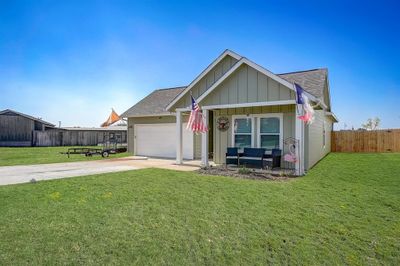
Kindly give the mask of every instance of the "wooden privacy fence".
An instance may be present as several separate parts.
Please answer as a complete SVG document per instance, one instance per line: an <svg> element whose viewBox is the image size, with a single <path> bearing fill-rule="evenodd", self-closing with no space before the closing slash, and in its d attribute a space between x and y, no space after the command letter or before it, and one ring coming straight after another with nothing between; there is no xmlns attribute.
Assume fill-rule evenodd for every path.
<svg viewBox="0 0 400 266"><path fill-rule="evenodd" d="M390 129L386 130L382 130L364 131L361 130L333 131L331 137L332 139L331 144L331 148L333 152L400 152L400 129Z"/></svg>
<svg viewBox="0 0 400 266"><path fill-rule="evenodd" d="M46 131L33 131L32 146L94 146L105 142L115 137L118 137L120 143L127 143L127 131L81 131L75 130L71 131L61 130L48 130Z"/></svg>

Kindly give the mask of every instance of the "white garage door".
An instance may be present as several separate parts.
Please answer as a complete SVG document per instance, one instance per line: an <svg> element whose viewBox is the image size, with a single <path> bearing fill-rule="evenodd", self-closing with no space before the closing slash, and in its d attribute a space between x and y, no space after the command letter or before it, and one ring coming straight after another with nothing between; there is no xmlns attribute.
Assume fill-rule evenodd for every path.
<svg viewBox="0 0 400 266"><path fill-rule="evenodd" d="M137 124L134 129L135 135L135 154L142 156L174 158L176 157L176 142L177 138L176 125L175 123L164 123L160 124ZM186 122L183 126L183 157L186 159L193 159L193 132L186 130Z"/></svg>

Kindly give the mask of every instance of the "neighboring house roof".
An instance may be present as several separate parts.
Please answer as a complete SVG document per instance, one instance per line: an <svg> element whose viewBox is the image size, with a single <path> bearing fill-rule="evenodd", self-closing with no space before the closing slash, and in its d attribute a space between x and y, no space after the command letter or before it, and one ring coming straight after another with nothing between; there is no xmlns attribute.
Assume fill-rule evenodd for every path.
<svg viewBox="0 0 400 266"><path fill-rule="evenodd" d="M39 118L36 118L32 116L22 113L9 109L5 109L7 110L0 111L0 115L6 115L10 114L17 115L39 122L51 127L55 127L55 125L45 121Z"/></svg>
<svg viewBox="0 0 400 266"><path fill-rule="evenodd" d="M295 82L301 86L305 90L311 94L318 98L323 99L325 83L326 81L328 71L325 67L320 69L316 69L301 71L279 74L277 75L281 77L291 83Z"/></svg>
<svg viewBox="0 0 400 266"><path fill-rule="evenodd" d="M167 105L172 102L177 95L184 91L186 87L184 86L182 87L176 87L172 88L160 89L154 91L136 104L122 114L121 117L146 116L168 115L172 114L166 110Z"/></svg>

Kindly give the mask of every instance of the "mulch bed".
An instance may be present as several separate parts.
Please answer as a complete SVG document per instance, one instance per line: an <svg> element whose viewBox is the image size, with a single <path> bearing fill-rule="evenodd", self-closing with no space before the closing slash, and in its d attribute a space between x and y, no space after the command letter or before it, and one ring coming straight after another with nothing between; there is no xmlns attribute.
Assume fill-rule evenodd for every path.
<svg viewBox="0 0 400 266"><path fill-rule="evenodd" d="M208 175L228 176L231 177L244 179L263 180L280 180L285 181L297 177L292 174L282 171L278 173L276 172L274 173L270 171L266 170L247 168L244 169L221 166L216 166L212 167L202 168L196 171L201 174Z"/></svg>

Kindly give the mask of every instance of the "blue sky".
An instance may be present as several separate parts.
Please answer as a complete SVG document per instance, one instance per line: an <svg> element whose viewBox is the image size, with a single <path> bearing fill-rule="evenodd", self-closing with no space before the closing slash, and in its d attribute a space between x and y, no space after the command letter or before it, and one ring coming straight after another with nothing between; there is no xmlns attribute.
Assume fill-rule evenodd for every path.
<svg viewBox="0 0 400 266"><path fill-rule="evenodd" d="M398 12L400 4L395 1L358 2L344 1L237 1L142 1L14 1L0 1L0 109L10 108L45 119L56 124L61 120L63 126L97 126L106 119L112 106L120 114L153 90L158 88L187 85L213 60L225 49L231 49L276 73L324 67L329 69L333 110L341 121L337 127L358 128L367 118L377 116L382 119L382 127L400 128L400 20Z"/></svg>

